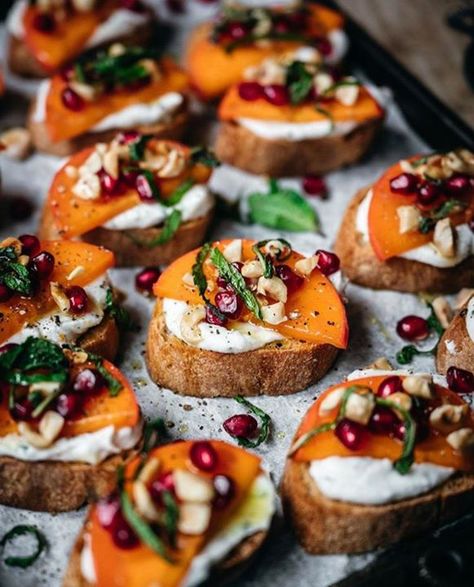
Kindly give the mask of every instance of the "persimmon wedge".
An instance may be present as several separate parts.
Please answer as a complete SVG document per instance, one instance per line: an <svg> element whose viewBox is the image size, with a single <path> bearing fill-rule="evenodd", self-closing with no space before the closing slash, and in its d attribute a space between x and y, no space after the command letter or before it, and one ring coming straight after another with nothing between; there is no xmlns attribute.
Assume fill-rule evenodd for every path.
<svg viewBox="0 0 474 587"><path fill-rule="evenodd" d="M48 281L44 283L36 294L30 299L14 295L7 301L0 304L0 343L4 342L29 323L33 323L39 318L49 313L54 309L55 305L50 292L50 281L55 281L68 287L75 285L86 286L114 265L114 254L103 248L85 243L68 241L46 241L41 243L41 249L49 252L55 257L55 267ZM70 279L70 274L79 267L83 269Z"/></svg>
<svg viewBox="0 0 474 587"><path fill-rule="evenodd" d="M178 548L171 552L173 563L169 563L142 544L131 550L118 549L113 543L110 532L101 527L94 508L90 518L89 530L91 538L90 542L97 578L96 587L118 587L123 584L132 587L145 587L157 583L162 587L176 587L180 585L193 559L219 524L223 523L231 510L217 516L212 523L208 533L197 536L186 536L178 533ZM239 448L220 441L210 441L218 454L219 460L216 469L206 476L210 479L217 474L227 475L233 479L236 485L236 494L235 507L247 492L260 471L260 458ZM189 469L189 453L192 442L186 441L166 445L151 451L150 456L159 460L161 470ZM125 477L130 479L137 465L136 459L127 466ZM131 493L131 483L127 482L126 487L127 492Z"/></svg>
<svg viewBox="0 0 474 587"><path fill-rule="evenodd" d="M347 457L354 456L367 456L375 458L388 458L394 461L400 457L402 446L401 442L387 435L376 435L369 432L363 446L357 450L349 450L341 443L332 430L316 435L310 440L291 457L295 460L305 462L335 456ZM415 452L415 463L427 462L466 471L474 471L474 462L472 458L467 457L456 451L447 443L445 437L430 428L430 434L426 439L416 445ZM307 413L298 430L295 438L298 438L310 430L328 422L333 422L337 416L338 408L330 412L320 413L320 405L324 398L337 388L347 388L354 385L366 386L375 391L386 376L371 376L338 384L325 391L316 401ZM465 403L456 393L437 385L436 390L438 397L444 397L447 403L456 404ZM470 426L474 427L474 419L471 411L470 420Z"/></svg>
<svg viewBox="0 0 474 587"><path fill-rule="evenodd" d="M298 290L288 296L288 300L285 305L287 315L298 310L299 315L296 319L288 320L278 325L260 324L279 332L285 337L313 343L329 344L342 349L347 348L348 336L348 327L346 313L340 296L330 280L316 269ZM203 300L195 288L191 288L183 282L183 276L192 272L192 267L196 259L198 249L188 253L175 261L164 271L154 287L154 292L158 297L185 301L195 304L203 304ZM243 240L243 260L255 259L252 247L256 242L249 240ZM215 281L217 274L216 270L210 264L206 264L205 269L206 278L210 281ZM286 264L293 268L296 262L303 257L299 253L293 252L289 259L284 260ZM246 311L239 320L249 320L255 323L259 323L253 314ZM225 240L214 244L221 250L231 241ZM214 298L216 287L209 297Z"/></svg>

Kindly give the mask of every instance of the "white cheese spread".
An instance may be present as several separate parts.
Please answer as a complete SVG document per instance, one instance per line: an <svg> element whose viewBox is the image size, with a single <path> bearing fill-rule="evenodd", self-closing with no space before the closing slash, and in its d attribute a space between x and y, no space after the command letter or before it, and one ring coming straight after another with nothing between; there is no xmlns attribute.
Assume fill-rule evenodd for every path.
<svg viewBox="0 0 474 587"><path fill-rule="evenodd" d="M423 494L431 490L444 482L454 473L454 469L429 463L414 463L408 474L402 475L396 471L391 460L387 459L377 459L369 457L341 457L335 456L311 462L309 468L310 475L324 496L330 499L364 505L380 505L394 502Z"/></svg>
<svg viewBox="0 0 474 587"><path fill-rule="evenodd" d="M331 44L332 48L330 54L324 57L324 61L331 65L335 65L342 61L348 50L349 46L349 41L347 36L344 30L340 29L333 29L328 33L327 37Z"/></svg>
<svg viewBox="0 0 474 587"><path fill-rule="evenodd" d="M179 203L174 206L165 206L158 202L149 204L147 203L141 203L134 207L119 214L104 224L103 227L110 230L144 229L160 225L171 212L176 209L180 211L182 215L182 221L185 222L207 215L213 207L214 203L214 198L207 187L203 185L197 185L190 188L185 194Z"/></svg>
<svg viewBox="0 0 474 587"><path fill-rule="evenodd" d="M142 421L134 427L125 427L115 430L113 424L94 432L81 434L76 436L60 438L48 448L37 448L28 443L20 434L12 433L0 438L0 456L5 456L24 461L46 461L81 462L96 465L110 456L132 448L137 444L142 434Z"/></svg>
<svg viewBox="0 0 474 587"><path fill-rule="evenodd" d="M275 341L282 340L282 336L276 331L249 323L237 322L232 323L232 329L203 322L198 325L201 339L195 346L200 349L222 353L240 353L255 350ZM163 303L163 312L167 329L175 336L184 341L181 331L181 324L183 317L189 306L185 302L164 298Z"/></svg>
<svg viewBox="0 0 474 587"><path fill-rule="evenodd" d="M467 306L467 310L465 318L466 329L471 340L474 342L474 295L469 301Z"/></svg>
<svg viewBox="0 0 474 587"><path fill-rule="evenodd" d="M107 292L111 288L106 274L102 276L92 282L84 287L89 299L89 310L83 314L77 315L70 313L61 313L59 310L41 318L36 322L31 324L27 324L22 330L11 337L7 342L12 342L19 343L23 342L30 336L34 336L47 339L57 344L72 344L85 332L101 323L103 319Z"/></svg>
<svg viewBox="0 0 474 587"><path fill-rule="evenodd" d="M294 142L309 139L315 139L328 136L335 136L347 134L353 130L359 123L352 121L338 122L334 123L328 119L318 121L303 123L291 123L252 119L246 118L238 118L237 122L253 134L260 137L271 140L276 140L280 139Z"/></svg>
<svg viewBox="0 0 474 587"><path fill-rule="evenodd" d="M455 267L474 253L474 234L470 229L467 224L462 224L455 228L457 234L456 243L456 255L449 258L442 256L432 243L429 243L403 253L399 257L423 263L429 265L441 268ZM365 242L369 242L368 214L373 193L370 189L366 196L359 206L357 211L356 222L356 229L363 237Z"/></svg>
<svg viewBox="0 0 474 587"><path fill-rule="evenodd" d="M238 545L244 540L255 533L268 530L275 510L275 489L267 474L262 473L256 478L247 495L235 512L230 517L226 525L208 542L200 553L193 559L183 583L183 587L194 587L203 583L209 576L213 566L220 561ZM90 542L90 538L86 534L81 554L80 568L82 576L90 583L95 584L96 576Z"/></svg>

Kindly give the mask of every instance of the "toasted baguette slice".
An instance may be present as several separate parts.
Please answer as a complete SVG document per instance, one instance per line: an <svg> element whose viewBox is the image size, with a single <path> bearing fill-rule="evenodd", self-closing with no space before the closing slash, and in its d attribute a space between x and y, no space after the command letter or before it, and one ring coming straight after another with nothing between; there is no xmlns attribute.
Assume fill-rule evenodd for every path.
<svg viewBox="0 0 474 587"><path fill-rule="evenodd" d="M137 453L134 449L120 454L111 456L97 465L77 462L43 461L33 462L20 460L4 456L0 457L0 503L4 505L37 511L58 512L63 512L77 509L86 503L108 495L113 491L116 485L117 473L117 468L125 463Z"/></svg>
<svg viewBox="0 0 474 587"><path fill-rule="evenodd" d="M92 328L80 337L77 341L77 345L87 352L96 354L110 361L114 360L118 352L120 340L120 331L114 318L106 315L100 324Z"/></svg>
<svg viewBox="0 0 474 587"><path fill-rule="evenodd" d="M187 344L173 335L167 330L162 309L162 302L158 299L149 327L146 346L146 358L149 374L158 385L168 388L180 394L202 397L234 397L238 395L252 396L259 395L287 395L302 390L318 381L328 370L335 359L338 351L335 347L327 344L316 344L287 339L274 342L254 351L232 354L202 350Z"/></svg>
<svg viewBox="0 0 474 587"><path fill-rule="evenodd" d="M466 325L467 302L460 311L453 319L443 334L438 345L436 361L436 366L439 373L444 374L447 372L448 368L452 366L472 372L474 371L474 342L470 337L467 330Z"/></svg>
<svg viewBox="0 0 474 587"><path fill-rule="evenodd" d="M214 568L212 574L205 585L224 585L236 579L252 562L266 538L268 533L261 531L250 536L244 540L221 561ZM84 531L82 531L74 545L63 581L62 587L92 587L95 585L85 580L81 572L81 554L84 543Z"/></svg>
<svg viewBox="0 0 474 587"><path fill-rule="evenodd" d="M93 146L99 142L110 142L119 132L129 129L119 128L101 132L88 132L69 140L54 142L50 140L47 132L46 125L42 122L34 122L32 115L35 109L35 103L33 103L29 114L27 126L31 133L33 143L37 150L61 157L69 156L89 146ZM139 126L132 129L144 134L152 134L158 139L168 139L179 140L183 135L188 124L189 118L188 105L185 103L173 116L168 122L161 122L153 125ZM75 114L71 112L71 117Z"/></svg>
<svg viewBox="0 0 474 587"><path fill-rule="evenodd" d="M369 242L364 242L361 234L356 232L356 219L358 207L368 192L368 187L359 191L349 205L342 221L334 247L334 251L340 258L343 271L350 280L357 284L375 289L386 289L405 292L419 293L420 291L446 293L457 291L474 283L474 255L468 258L456 266L448 268L439 268L427 264L398 257L383 262L377 259Z"/></svg>
<svg viewBox="0 0 474 587"><path fill-rule="evenodd" d="M254 134L247 129L235 122L224 122L220 124L215 146L215 150L219 160L254 174L269 175L274 177L301 176L307 174L323 174L355 162L365 154L382 124L382 117L357 126L353 131L347 134L297 141L266 139Z"/></svg>
<svg viewBox="0 0 474 587"><path fill-rule="evenodd" d="M14 73L26 77L40 78L49 77L51 72L47 72L33 56L24 41L14 36L10 36L8 50L8 63L9 69ZM119 37L111 42L119 42L127 46L140 45L146 45L151 39L153 32L153 25L151 15L150 16L150 21L135 29L125 36Z"/></svg>
<svg viewBox="0 0 474 587"><path fill-rule="evenodd" d="M183 223L177 230L172 239L163 244L150 248L139 244L134 241L149 242L157 238L162 232L162 228L133 229L125 231L111 230L100 227L81 236L82 241L105 247L113 252L115 256L115 265L119 267L127 267L168 264L175 259L200 245L204 242L206 234L212 221L213 216L212 211L206 215ZM40 239L47 240L61 239L61 235L56 228L50 208L44 207L38 232Z"/></svg>
<svg viewBox="0 0 474 587"><path fill-rule="evenodd" d="M286 515L294 528L298 539L305 550L313 554L359 553L387 546L398 541L436 528L459 517L472 510L474 506L474 474L458 474L438 487L422 495L385 505L367 506L332 500L325 497L320 491L308 472L308 463L296 462L288 459L281 486L281 494Z"/></svg>

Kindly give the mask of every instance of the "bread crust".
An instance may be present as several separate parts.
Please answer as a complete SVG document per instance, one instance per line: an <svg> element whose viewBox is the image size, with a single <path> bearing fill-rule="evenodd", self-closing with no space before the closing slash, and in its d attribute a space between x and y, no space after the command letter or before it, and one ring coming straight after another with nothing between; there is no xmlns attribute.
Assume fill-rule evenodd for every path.
<svg viewBox="0 0 474 587"><path fill-rule="evenodd" d="M167 264L186 253L201 245L204 240L213 218L213 210L206 215L183 223L178 229L172 239L165 243L152 248L147 248L136 243L132 238L139 241L148 242L158 237L163 229L159 227L153 227L145 229L133 229L125 231L115 230L109 230L102 227L97 228L81 236L80 240L99 246L103 246L115 254L115 267L129 267ZM63 238L54 223L53 215L49 207L45 204L41 218L38 235L41 240L53 240Z"/></svg>
<svg viewBox="0 0 474 587"><path fill-rule="evenodd" d="M97 465L77 462L43 461L33 462L20 460L4 456L0 457L0 504L35 511L63 512L77 509L89 501L97 500L110 494L116 486L117 468L124 464L136 454L136 450L130 450L120 454L111 456Z"/></svg>
<svg viewBox="0 0 474 587"><path fill-rule="evenodd" d="M259 531L245 539L234 549L230 552L224 560L217 564L213 571L211 576L205 584L209 587L216 584L223 585L235 580L250 564L255 557L266 538L268 533L263 531ZM84 528L74 545L63 581L62 587L94 587L92 584L85 580L81 573L80 560L82 550L84 543Z"/></svg>
<svg viewBox="0 0 474 587"><path fill-rule="evenodd" d="M451 322L443 334L438 345L436 361L436 368L439 373L444 374L447 372L448 368L452 366L472 372L474 371L474 342L470 337L467 330L465 317L467 312L468 301L466 303L456 315Z"/></svg>
<svg viewBox="0 0 474 587"><path fill-rule="evenodd" d="M105 316L101 323L89 330L78 339L76 343L80 347L87 352L101 356L107 360L112 361L116 358L118 352L120 341L120 332L115 319L109 316Z"/></svg>
<svg viewBox="0 0 474 587"><path fill-rule="evenodd" d="M281 493L285 514L292 525L299 541L307 552L314 554L359 553L386 546L406 538L434 529L471 511L474 506L474 474L457 474L438 487L422 495L389 504L373 506L360 505L328 499L319 490L308 471L309 464L288 459L286 465L281 486Z"/></svg>
<svg viewBox="0 0 474 587"><path fill-rule="evenodd" d="M96 133L92 132L87 132L71 139L57 142L52 142L49 138L45 123L43 122L37 122L33 120L33 113L36 107L36 99L32 104L28 118L27 126L31 133L33 143L36 149L40 151L61 157L67 157L87 147L92 146L99 142L107 143L113 140L117 133L126 129L118 128ZM189 121L189 115L187 103L185 102L180 110L176 112L170 120L152 125L146 125L133 128L141 134L152 134L158 139L166 139L177 140L181 139L185 132Z"/></svg>
<svg viewBox="0 0 474 587"><path fill-rule="evenodd" d="M232 354L201 350L185 343L170 333L166 328L162 308L162 302L158 299L149 327L146 345L146 360L149 373L154 382L179 394L203 397L224 397L267 395L288 395L304 389L318 381L329 370L339 350L328 344L316 344L287 339L274 342L254 351Z"/></svg>
<svg viewBox="0 0 474 587"><path fill-rule="evenodd" d="M437 293L452 293L464 287L468 287L474 283L474 256L469 257L455 267L445 268L440 268L416 261L397 257L381 262L375 255L369 242L364 242L361 234L356 231L356 223L357 209L370 188L363 188L358 192L349 205L343 218L334 247L335 253L340 257L342 269L348 278L354 283L374 289L385 289L406 292L417 293L421 291Z"/></svg>
<svg viewBox="0 0 474 587"><path fill-rule="evenodd" d="M8 44L8 65L10 70L14 73L21 76L29 78L42 78L49 77L50 73L43 69L30 52L27 46L22 40L10 34ZM146 45L152 37L153 30L152 16L150 12L150 21L139 27L131 33L116 39L114 42L119 42L125 45L130 46L138 44L141 45Z"/></svg>
<svg viewBox="0 0 474 587"><path fill-rule="evenodd" d="M354 130L347 134L295 141L268 139L255 135L247 129L235 122L221 122L216 139L215 150L219 160L254 174L276 177L300 176L308 174L323 174L355 162L364 155L373 141L382 124L383 118L381 117L359 125Z"/></svg>

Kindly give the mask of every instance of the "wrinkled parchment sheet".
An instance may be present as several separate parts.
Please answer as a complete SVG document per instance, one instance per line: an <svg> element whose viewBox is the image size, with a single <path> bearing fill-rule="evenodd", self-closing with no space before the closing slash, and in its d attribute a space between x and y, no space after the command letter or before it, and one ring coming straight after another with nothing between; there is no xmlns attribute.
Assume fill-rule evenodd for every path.
<svg viewBox="0 0 474 587"><path fill-rule="evenodd" d="M308 390L285 397L259 397L252 401L271 415L273 426L270 441L256 449L276 483L280 481L285 455L300 419L320 392L342 379L354 369L368 365L377 357L386 356L392 360L403 343L395 333L396 322L401 316L412 313L427 315L426 306L416 296L385 291L376 292L349 284L345 290L350 327L350 345L323 380ZM292 234L216 218L211 237L249 237L258 239L281 236L291 241L295 249L309 254L320 248L329 248L334 240L344 208L359 188L372 182L388 165L408 155L428 149L406 124L389 91L385 90L387 117L384 129L369 155L357 165L330 174L326 177L330 195L325 201L315 198L309 200L320 215L322 234ZM121 367L135 388L144 415L148 418L162 417L168 425L171 438L219 438L232 442L221 427L225 418L243 410L231 399L201 399L182 397L154 385L148 377L143 361L144 345L153 302L135 291L133 283L136 270L121 269L111 271L112 283L127 294L126 305L141 326L140 332L126 336ZM370 562L375 555L349 556L309 556L299 547L279 511L272 534L259 559L237 584L242 587L288 586L315 587L330 585ZM44 532L51 546L31 568L25 570L10 568L0 562L0 586L5 587L56 587L60 585L70 551L87 509L58 515L42 514L0 507L0 535L16 524L35 524ZM6 224L5 215L0 217L1 237L35 231L41 206L60 160L51 156L35 154L23 162L0 159L4 197L23 195L35 204L35 213L28 221ZM160 2L154 2L160 15L174 24L177 30L170 43L170 52L179 55L190 26L211 14L215 7L195 0L185 0L189 12L179 17L171 15ZM8 87L21 93L9 96L0 107L0 129L24 123L28 103L26 97L35 94L35 82L24 82L8 76ZM233 201L266 184L265 180L223 167L216 172L212 185ZM417 358L413 365L424 370L434 370L434 363L430 357ZM287 179L283 183L300 189L300 179ZM0 30L1 56L4 61L4 31ZM28 538L16 543L26 548Z"/></svg>

